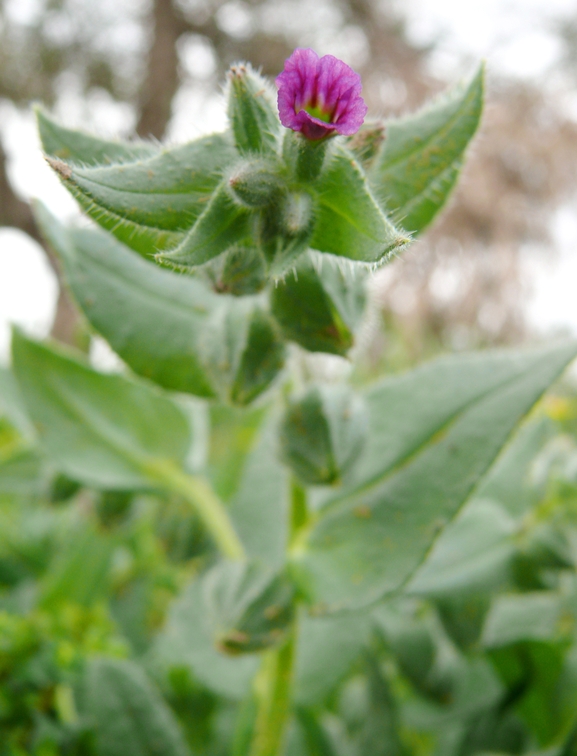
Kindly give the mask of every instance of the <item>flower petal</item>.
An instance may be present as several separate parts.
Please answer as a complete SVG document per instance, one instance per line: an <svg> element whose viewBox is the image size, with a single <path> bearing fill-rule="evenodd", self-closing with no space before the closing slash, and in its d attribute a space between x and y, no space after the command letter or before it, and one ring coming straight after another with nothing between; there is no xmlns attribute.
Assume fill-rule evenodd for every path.
<svg viewBox="0 0 577 756"><path fill-rule="evenodd" d="M361 96L362 86L360 76L342 61L331 55L326 55L321 58L310 48L297 48L286 61L283 72L277 77L279 114L281 122L285 127L302 132L304 136L310 139L319 139L334 133L350 135L356 133L362 124L367 112L367 107ZM317 113L326 114L327 122L308 114L305 109L310 109Z"/></svg>

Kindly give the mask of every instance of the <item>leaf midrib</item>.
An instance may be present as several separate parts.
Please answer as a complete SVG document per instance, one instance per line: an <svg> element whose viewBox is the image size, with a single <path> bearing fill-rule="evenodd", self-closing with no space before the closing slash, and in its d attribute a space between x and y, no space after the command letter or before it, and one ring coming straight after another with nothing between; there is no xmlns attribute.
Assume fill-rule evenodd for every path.
<svg viewBox="0 0 577 756"><path fill-rule="evenodd" d="M414 448L399 458L390 468L367 479L351 490L327 502L321 511L322 516L328 512L332 512L338 505L366 492L396 475L415 458L424 451L434 437L439 434L444 434L458 421L459 417L476 404L495 392L502 390L522 377L526 369L520 371L513 376L488 389L484 392L476 395L473 399L463 405L444 422L438 426L420 443Z"/></svg>

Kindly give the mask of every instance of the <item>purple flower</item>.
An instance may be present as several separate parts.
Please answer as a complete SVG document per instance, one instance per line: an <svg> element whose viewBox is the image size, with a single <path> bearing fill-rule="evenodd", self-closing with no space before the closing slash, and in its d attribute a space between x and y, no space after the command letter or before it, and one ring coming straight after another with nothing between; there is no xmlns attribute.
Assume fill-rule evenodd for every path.
<svg viewBox="0 0 577 756"><path fill-rule="evenodd" d="M362 88L360 76L342 61L331 55L326 55L321 58L311 49L297 48L286 61L283 72L275 79L278 89L278 106L281 123L286 127L302 133L307 139L316 140L335 133L350 135L356 133L362 124L367 112L367 106L360 95Z"/></svg>

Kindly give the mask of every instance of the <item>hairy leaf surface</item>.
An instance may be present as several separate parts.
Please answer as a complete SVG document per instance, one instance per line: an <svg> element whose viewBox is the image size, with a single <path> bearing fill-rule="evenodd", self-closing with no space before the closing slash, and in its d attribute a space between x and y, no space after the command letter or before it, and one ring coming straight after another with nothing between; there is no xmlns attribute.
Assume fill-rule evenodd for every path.
<svg viewBox="0 0 577 756"><path fill-rule="evenodd" d="M331 610L365 605L402 586L423 560L437 536L469 498L519 422L577 352L576 344L565 342L539 350L488 353L440 359L408 375L387 380L367 394L368 414L372 425L369 442L354 483L349 484L349 490L332 499L295 554L295 568L311 600Z"/></svg>
<svg viewBox="0 0 577 756"><path fill-rule="evenodd" d="M469 84L458 86L421 111L411 116L386 124L386 138L380 155L370 172L370 182L383 205L401 227L410 233L419 234L433 219L445 203L456 183L463 164L465 151L479 125L483 108L484 90L484 70L481 66Z"/></svg>

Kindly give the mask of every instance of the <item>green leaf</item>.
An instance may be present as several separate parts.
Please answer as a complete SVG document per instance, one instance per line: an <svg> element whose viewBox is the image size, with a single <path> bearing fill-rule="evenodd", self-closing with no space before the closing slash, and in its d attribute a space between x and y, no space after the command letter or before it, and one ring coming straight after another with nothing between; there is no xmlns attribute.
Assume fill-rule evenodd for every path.
<svg viewBox="0 0 577 756"><path fill-rule="evenodd" d="M205 326L202 339L199 344L201 356L214 385L223 399L238 405L247 405L267 389L282 370L285 358L285 346L277 331L276 325L270 316L260 305L256 298L236 298L223 296Z"/></svg>
<svg viewBox="0 0 577 756"><path fill-rule="evenodd" d="M521 516L538 503L541 493L531 480L531 468L536 456L556 430L554 424L550 419L541 417L523 426L483 481L476 494L477 497L491 499L499 503L514 517Z"/></svg>
<svg viewBox="0 0 577 756"><path fill-rule="evenodd" d="M63 602L70 602L85 606L89 606L99 599L103 599L106 593L113 552L115 544L111 538L100 533L91 525L70 532L54 563L43 579L40 602L43 607L50 609Z"/></svg>
<svg viewBox="0 0 577 756"><path fill-rule="evenodd" d="M339 616L315 617L305 614L300 618L298 631L295 682L295 698L300 706L315 706L323 702L350 670L361 653L368 639L371 627L369 616L365 613L347 613Z"/></svg>
<svg viewBox="0 0 577 756"><path fill-rule="evenodd" d="M394 699L388 682L382 673L377 660L372 656L367 657L368 674L369 704L360 740L360 748L359 752L361 756L400 756L404 752L399 735L399 719Z"/></svg>
<svg viewBox="0 0 577 756"><path fill-rule="evenodd" d="M386 139L381 153L370 172L369 179L372 187L388 213L392 215L402 228L412 234L420 233L433 219L445 203L456 183L463 163L465 151L480 123L484 97L484 69L482 65L468 85L458 86L414 115L386 124Z"/></svg>
<svg viewBox="0 0 577 756"><path fill-rule="evenodd" d="M94 724L98 756L188 756L189 752L175 717L157 690L151 683L141 668L135 662L110 658L96 658L90 662L85 681L86 712Z"/></svg>
<svg viewBox="0 0 577 756"><path fill-rule="evenodd" d="M5 416L24 438L29 439L33 439L35 435L34 427L27 414L25 405L17 382L12 372L5 368L0 367L0 416Z"/></svg>
<svg viewBox="0 0 577 756"><path fill-rule="evenodd" d="M213 487L220 498L227 502L238 491L241 479L244 473L247 457L252 451L258 440L258 430L265 417L266 408L240 408L226 405L210 404L210 446L208 471Z"/></svg>
<svg viewBox="0 0 577 756"><path fill-rule="evenodd" d="M151 143L141 142L129 142L109 141L98 138L80 131L66 128L54 121L40 108L36 108L37 123L42 146L47 155L81 166L94 166L117 163L123 163L150 157L160 152L161 148Z"/></svg>
<svg viewBox="0 0 577 756"><path fill-rule="evenodd" d="M566 654L566 637L562 643L561 638L545 640L525 640L508 646L490 649L491 661L510 691L515 691L515 712L526 724L536 742L541 746L559 743L574 724L577 699L577 671L574 647ZM536 615L526 614L526 620L537 620L537 628L544 627Z"/></svg>
<svg viewBox="0 0 577 756"><path fill-rule="evenodd" d="M211 690L228 698L241 699L248 693L250 685L258 667L259 660L257 656L246 655L231 657L218 652L213 643L209 618L204 595L204 585L202 580L194 580L171 606L166 626L158 636L155 645L155 652L159 659L168 666L184 666L189 668L196 679Z"/></svg>
<svg viewBox="0 0 577 756"><path fill-rule="evenodd" d="M250 229L249 224L250 215L247 209L236 202L232 197L225 181L215 191L204 211L178 246L157 255L156 259L162 263L181 268L194 268L208 262L235 245L242 242L248 237Z"/></svg>
<svg viewBox="0 0 577 756"><path fill-rule="evenodd" d="M338 149L328 159L328 164L315 185L318 192L315 228L309 245L314 249L358 261L370 263L383 263L394 253L400 251L410 240L398 231L382 212L373 196L363 173L353 156L343 149Z"/></svg>
<svg viewBox="0 0 577 756"><path fill-rule="evenodd" d="M362 125L357 133L346 140L347 147L359 162L365 171L369 170L380 153L383 143L386 138L386 130L384 124L380 122L369 122Z"/></svg>
<svg viewBox="0 0 577 756"><path fill-rule="evenodd" d="M518 528L505 510L493 502L484 500L472 500L444 530L435 543L428 557L407 586L407 592L421 595L436 596L457 593L468 593L489 589L503 583L509 576L510 568L516 549L514 538Z"/></svg>
<svg viewBox="0 0 577 756"><path fill-rule="evenodd" d="M398 600L394 599L377 607L373 612L376 627L380 630L401 671L423 695L436 695L440 691L446 694L448 686L446 678L439 681L436 666L439 643L439 629L431 611L423 611L423 607L414 601Z"/></svg>
<svg viewBox="0 0 577 756"><path fill-rule="evenodd" d="M364 309L365 298L364 275L351 276L343 272L332 260L328 260L319 272L310 255L304 255L295 266L294 271L277 283L271 293L271 306L273 314L279 323L285 337L297 343L309 351L325 352L344 356L353 344L353 329L358 323Z"/></svg>
<svg viewBox="0 0 577 756"><path fill-rule="evenodd" d="M235 246L198 271L203 274L217 293L227 293L237 296L242 296L255 294L262 290L266 284L266 269L264 257L259 249L249 244Z"/></svg>
<svg viewBox="0 0 577 756"><path fill-rule="evenodd" d="M262 208L270 206L277 206L282 195L288 193L288 184L282 176L282 166L276 161L257 157L245 160L236 165L228 178L228 187L233 196L240 204L244 204L249 208Z"/></svg>
<svg viewBox="0 0 577 756"><path fill-rule="evenodd" d="M335 756L335 751L332 742L324 728L311 711L299 707L296 712L297 720L301 730L293 730L289 736L289 741L287 745L287 756L321 756ZM290 735L292 735L292 741L291 743Z"/></svg>
<svg viewBox="0 0 577 756"><path fill-rule="evenodd" d="M258 246L262 253L268 267L268 271L276 283L293 268L296 262L308 248L313 231L314 224L313 199L307 191L300 190L288 192L275 203L262 211L255 224Z"/></svg>
<svg viewBox="0 0 577 756"><path fill-rule="evenodd" d="M156 463L169 460L182 463L189 447L190 433L188 421L176 405L150 388L116 375L102 375L61 352L34 342L15 331L13 338L13 356L14 370L29 412L46 453L58 469L73 479L98 488L115 489L150 488L151 480L147 470Z"/></svg>
<svg viewBox="0 0 577 756"><path fill-rule="evenodd" d="M237 490L229 503L229 513L238 534L246 549L248 555L275 569L280 569L285 559L288 536L289 504L289 487L288 472L278 459L276 444L276 422L268 422L261 431L257 442L245 461Z"/></svg>
<svg viewBox="0 0 577 756"><path fill-rule="evenodd" d="M44 235L63 263L66 280L82 310L91 324L134 371L168 389L208 397L215 396L209 379L197 353L197 346L208 316L219 300L198 281L160 269L155 265L140 258L105 233L96 230L66 229L38 202L35 211Z"/></svg>
<svg viewBox="0 0 577 756"><path fill-rule="evenodd" d="M522 641L549 641L559 639L563 625L564 598L561 594L550 591L536 591L530 593L502 595L495 599L486 620L482 637L482 644L488 648L496 648Z"/></svg>
<svg viewBox="0 0 577 756"><path fill-rule="evenodd" d="M49 162L68 189L92 218L128 246L144 255L151 256L162 250L176 247L205 209L212 195L222 180L222 173L235 159L237 154L226 135L212 135L178 147L161 150L159 154L133 162L108 166L88 167L76 167L55 158Z"/></svg>
<svg viewBox="0 0 577 756"><path fill-rule="evenodd" d="M303 395L291 401L282 421L279 433L280 449L284 461L302 481L309 485L335 484L343 477L360 455L367 436L367 417L362 399L344 385L327 385L314 385Z"/></svg>
<svg viewBox="0 0 577 756"><path fill-rule="evenodd" d="M535 351L490 353L441 359L406 376L389 379L368 393L369 442L350 483L340 496L335 496L295 550L294 565L311 600L330 610L367 605L404 584L421 564L440 531L455 516L474 491L518 423L576 354L576 344L566 342Z"/></svg>
<svg viewBox="0 0 577 756"><path fill-rule="evenodd" d="M237 149L242 153L273 153L278 150L281 129L276 107L275 94L269 82L253 70L250 64L239 64L231 67L228 76L228 115L234 136Z"/></svg>
<svg viewBox="0 0 577 756"><path fill-rule="evenodd" d="M0 496L5 495L21 497L37 497L47 492L48 482L44 462L35 450L24 450L13 455L6 459L0 460Z"/></svg>

